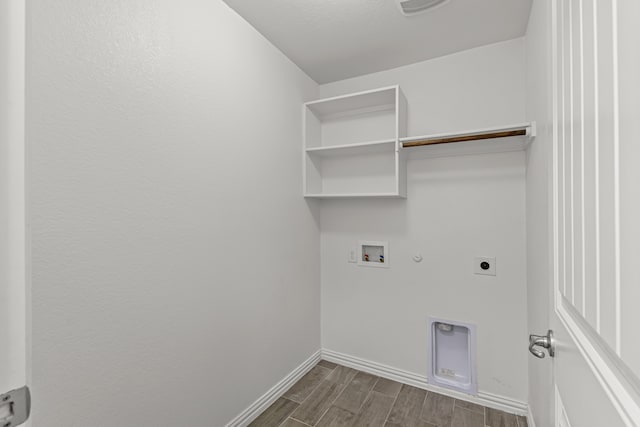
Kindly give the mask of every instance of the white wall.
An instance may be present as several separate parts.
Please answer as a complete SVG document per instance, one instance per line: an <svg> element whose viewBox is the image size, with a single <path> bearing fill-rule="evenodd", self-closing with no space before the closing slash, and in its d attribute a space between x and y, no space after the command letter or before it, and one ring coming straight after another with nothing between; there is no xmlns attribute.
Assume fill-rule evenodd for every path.
<svg viewBox="0 0 640 427"><path fill-rule="evenodd" d="M23 386L26 382L27 331L26 314L25 258L25 212L24 189L25 185L24 156L24 77L25 12L24 2L20 0L5 0L0 3L0 344L0 393Z"/></svg>
<svg viewBox="0 0 640 427"><path fill-rule="evenodd" d="M551 291L551 244L549 240L551 221L550 214L551 156L553 132L551 98L551 43L550 39L551 23L550 1L533 1L526 38L527 120L536 120L538 131L535 143L530 145L527 155L527 298L528 328L530 333L543 335L550 327L549 311L552 306ZM542 360L529 356L528 363L529 385L529 405L537 426L552 426L552 363L549 357Z"/></svg>
<svg viewBox="0 0 640 427"><path fill-rule="evenodd" d="M319 232L315 208L301 198L301 103L316 96L317 85L219 0L60 1L34 0L28 3L27 143L31 152L31 202L33 229L33 367L34 425L38 427L79 426L222 426L320 348Z"/></svg>
<svg viewBox="0 0 640 427"><path fill-rule="evenodd" d="M526 402L527 396L527 360L525 234L525 152L508 153L450 158L425 159L414 153L408 160L408 200L350 200L324 201L321 210L322 278L322 347L423 375L427 374L427 318L435 316L476 323L478 327L478 390ZM516 39L396 69L321 86L320 95L328 96L399 83L406 96L409 107L409 135L478 128L523 122L525 118L524 40ZM391 269L369 269L346 263L348 252L360 239L389 241ZM473 256L497 256L497 277L472 275ZM421 252L425 260L417 265L411 258L415 252Z"/></svg>

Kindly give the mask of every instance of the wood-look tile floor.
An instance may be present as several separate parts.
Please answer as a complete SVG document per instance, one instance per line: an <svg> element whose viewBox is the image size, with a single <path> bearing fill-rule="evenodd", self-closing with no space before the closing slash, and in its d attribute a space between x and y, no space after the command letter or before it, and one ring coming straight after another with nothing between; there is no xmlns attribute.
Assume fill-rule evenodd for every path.
<svg viewBox="0 0 640 427"><path fill-rule="evenodd" d="M439 427L527 427L527 422L525 418L396 382L322 360L316 365L280 398L260 415L250 426L257 427Z"/></svg>

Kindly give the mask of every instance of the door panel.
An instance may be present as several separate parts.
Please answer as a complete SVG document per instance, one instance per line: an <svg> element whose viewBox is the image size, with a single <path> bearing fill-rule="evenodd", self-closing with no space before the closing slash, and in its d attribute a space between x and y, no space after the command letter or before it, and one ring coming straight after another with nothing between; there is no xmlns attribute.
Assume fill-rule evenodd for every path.
<svg viewBox="0 0 640 427"><path fill-rule="evenodd" d="M639 7L631 5L636 1L555 0L552 7L552 36L554 119L553 176L554 260L553 306L550 319L557 341L554 369L556 416L555 425L594 426L640 426L640 382L633 357L638 355L637 337L627 332L640 322L639 310L625 310L627 296L638 297L639 277L632 262L638 263L639 227L621 207L638 214L640 210L637 186L640 181L640 152L637 148L638 130L638 49L630 40L638 40L637 20Z"/></svg>
<svg viewBox="0 0 640 427"><path fill-rule="evenodd" d="M619 136L621 143L619 148L620 238L620 357L631 369L636 377L640 377L640 318L639 314L640 288L640 148L640 133L640 50L637 43L640 38L640 1L621 1L618 5L618 44L620 53L618 58L619 112Z"/></svg>
<svg viewBox="0 0 640 427"><path fill-rule="evenodd" d="M24 125L24 105L25 11L24 0L5 0L0 2L0 394L23 386L26 381L26 338L25 239Z"/></svg>

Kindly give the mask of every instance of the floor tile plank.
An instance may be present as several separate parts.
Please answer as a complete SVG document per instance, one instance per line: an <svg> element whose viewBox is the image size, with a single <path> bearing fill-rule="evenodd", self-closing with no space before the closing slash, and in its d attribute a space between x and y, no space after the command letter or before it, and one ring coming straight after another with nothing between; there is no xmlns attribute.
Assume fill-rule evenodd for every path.
<svg viewBox="0 0 640 427"><path fill-rule="evenodd" d="M523 416L516 416L517 420L517 423L518 427L528 427L528 425L527 418Z"/></svg>
<svg viewBox="0 0 640 427"><path fill-rule="evenodd" d="M329 408L337 397L342 391L344 385L339 383L323 380L321 383L312 393L291 415L291 417L310 425L315 425Z"/></svg>
<svg viewBox="0 0 640 427"><path fill-rule="evenodd" d="M372 391L367 398L352 424L352 427L382 427L384 424L395 400L394 397Z"/></svg>
<svg viewBox="0 0 640 427"><path fill-rule="evenodd" d="M309 396L294 412L290 417L310 425L315 425L329 408L344 389L349 382L354 378L358 371L353 369L341 366L337 366L327 378L323 380L313 392Z"/></svg>
<svg viewBox="0 0 640 427"><path fill-rule="evenodd" d="M317 365L320 366L333 370L337 365L335 363L324 360L320 360Z"/></svg>
<svg viewBox="0 0 640 427"><path fill-rule="evenodd" d="M515 415L511 414L491 408L487 408L485 422L486 426L491 427L517 427L517 420Z"/></svg>
<svg viewBox="0 0 640 427"><path fill-rule="evenodd" d="M441 426L437 426L420 419L416 420L412 420L405 424L401 424L386 422L383 427L443 427ZM450 426L446 426L444 427L448 427Z"/></svg>
<svg viewBox="0 0 640 427"><path fill-rule="evenodd" d="M377 380L376 376L363 372L358 372L353 379L347 386L334 403L335 406L344 409L353 413L357 413L366 399Z"/></svg>
<svg viewBox="0 0 640 427"><path fill-rule="evenodd" d="M485 409L483 406L470 402L457 399L455 399L455 407L458 408L458 407L466 409L471 411L478 412L484 414Z"/></svg>
<svg viewBox="0 0 640 427"><path fill-rule="evenodd" d="M249 425L251 427L276 427L281 425L294 411L298 407L298 403L282 397L277 400Z"/></svg>
<svg viewBox="0 0 640 427"><path fill-rule="evenodd" d="M307 425L300 422L294 419L290 418L289 418L279 427L308 427Z"/></svg>
<svg viewBox="0 0 640 427"><path fill-rule="evenodd" d="M295 402L302 403L315 389L332 371L331 370L321 366L315 366L306 374L288 390L283 396Z"/></svg>
<svg viewBox="0 0 640 427"><path fill-rule="evenodd" d="M451 423L451 427L484 427L484 413L468 410L461 407L456 406L453 412L453 415Z"/></svg>
<svg viewBox="0 0 640 427"><path fill-rule="evenodd" d="M354 415L350 412L343 409L335 406L331 406L328 411L324 414L318 423L316 427L347 427L351 426Z"/></svg>
<svg viewBox="0 0 640 427"><path fill-rule="evenodd" d="M423 407L422 406L421 418L430 423L443 426L450 426L453 415L454 405L455 402L453 398L432 392L428 392Z"/></svg>
<svg viewBox="0 0 640 427"><path fill-rule="evenodd" d="M396 399L388 418L386 426L391 427L411 427L420 425L420 417L421 411L427 392L421 389L407 385L403 385Z"/></svg>
<svg viewBox="0 0 640 427"><path fill-rule="evenodd" d="M337 365L327 378L326 377L327 381L333 382L341 384L346 384L350 382L355 376L359 371L354 369L339 365Z"/></svg>
<svg viewBox="0 0 640 427"><path fill-rule="evenodd" d="M402 386L402 384L398 382L384 378L379 378L374 387L373 391L390 396L395 397L397 396Z"/></svg>

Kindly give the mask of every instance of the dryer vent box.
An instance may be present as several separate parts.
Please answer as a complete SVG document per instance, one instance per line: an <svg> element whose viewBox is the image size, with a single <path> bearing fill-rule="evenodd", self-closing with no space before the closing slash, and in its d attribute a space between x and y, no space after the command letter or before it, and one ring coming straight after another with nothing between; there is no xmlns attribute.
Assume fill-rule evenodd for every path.
<svg viewBox="0 0 640 427"><path fill-rule="evenodd" d="M429 323L430 340L429 344L430 352L430 367L428 373L428 381L432 384L473 395L477 395L476 366L476 328L473 324L434 318L430 318Z"/></svg>

